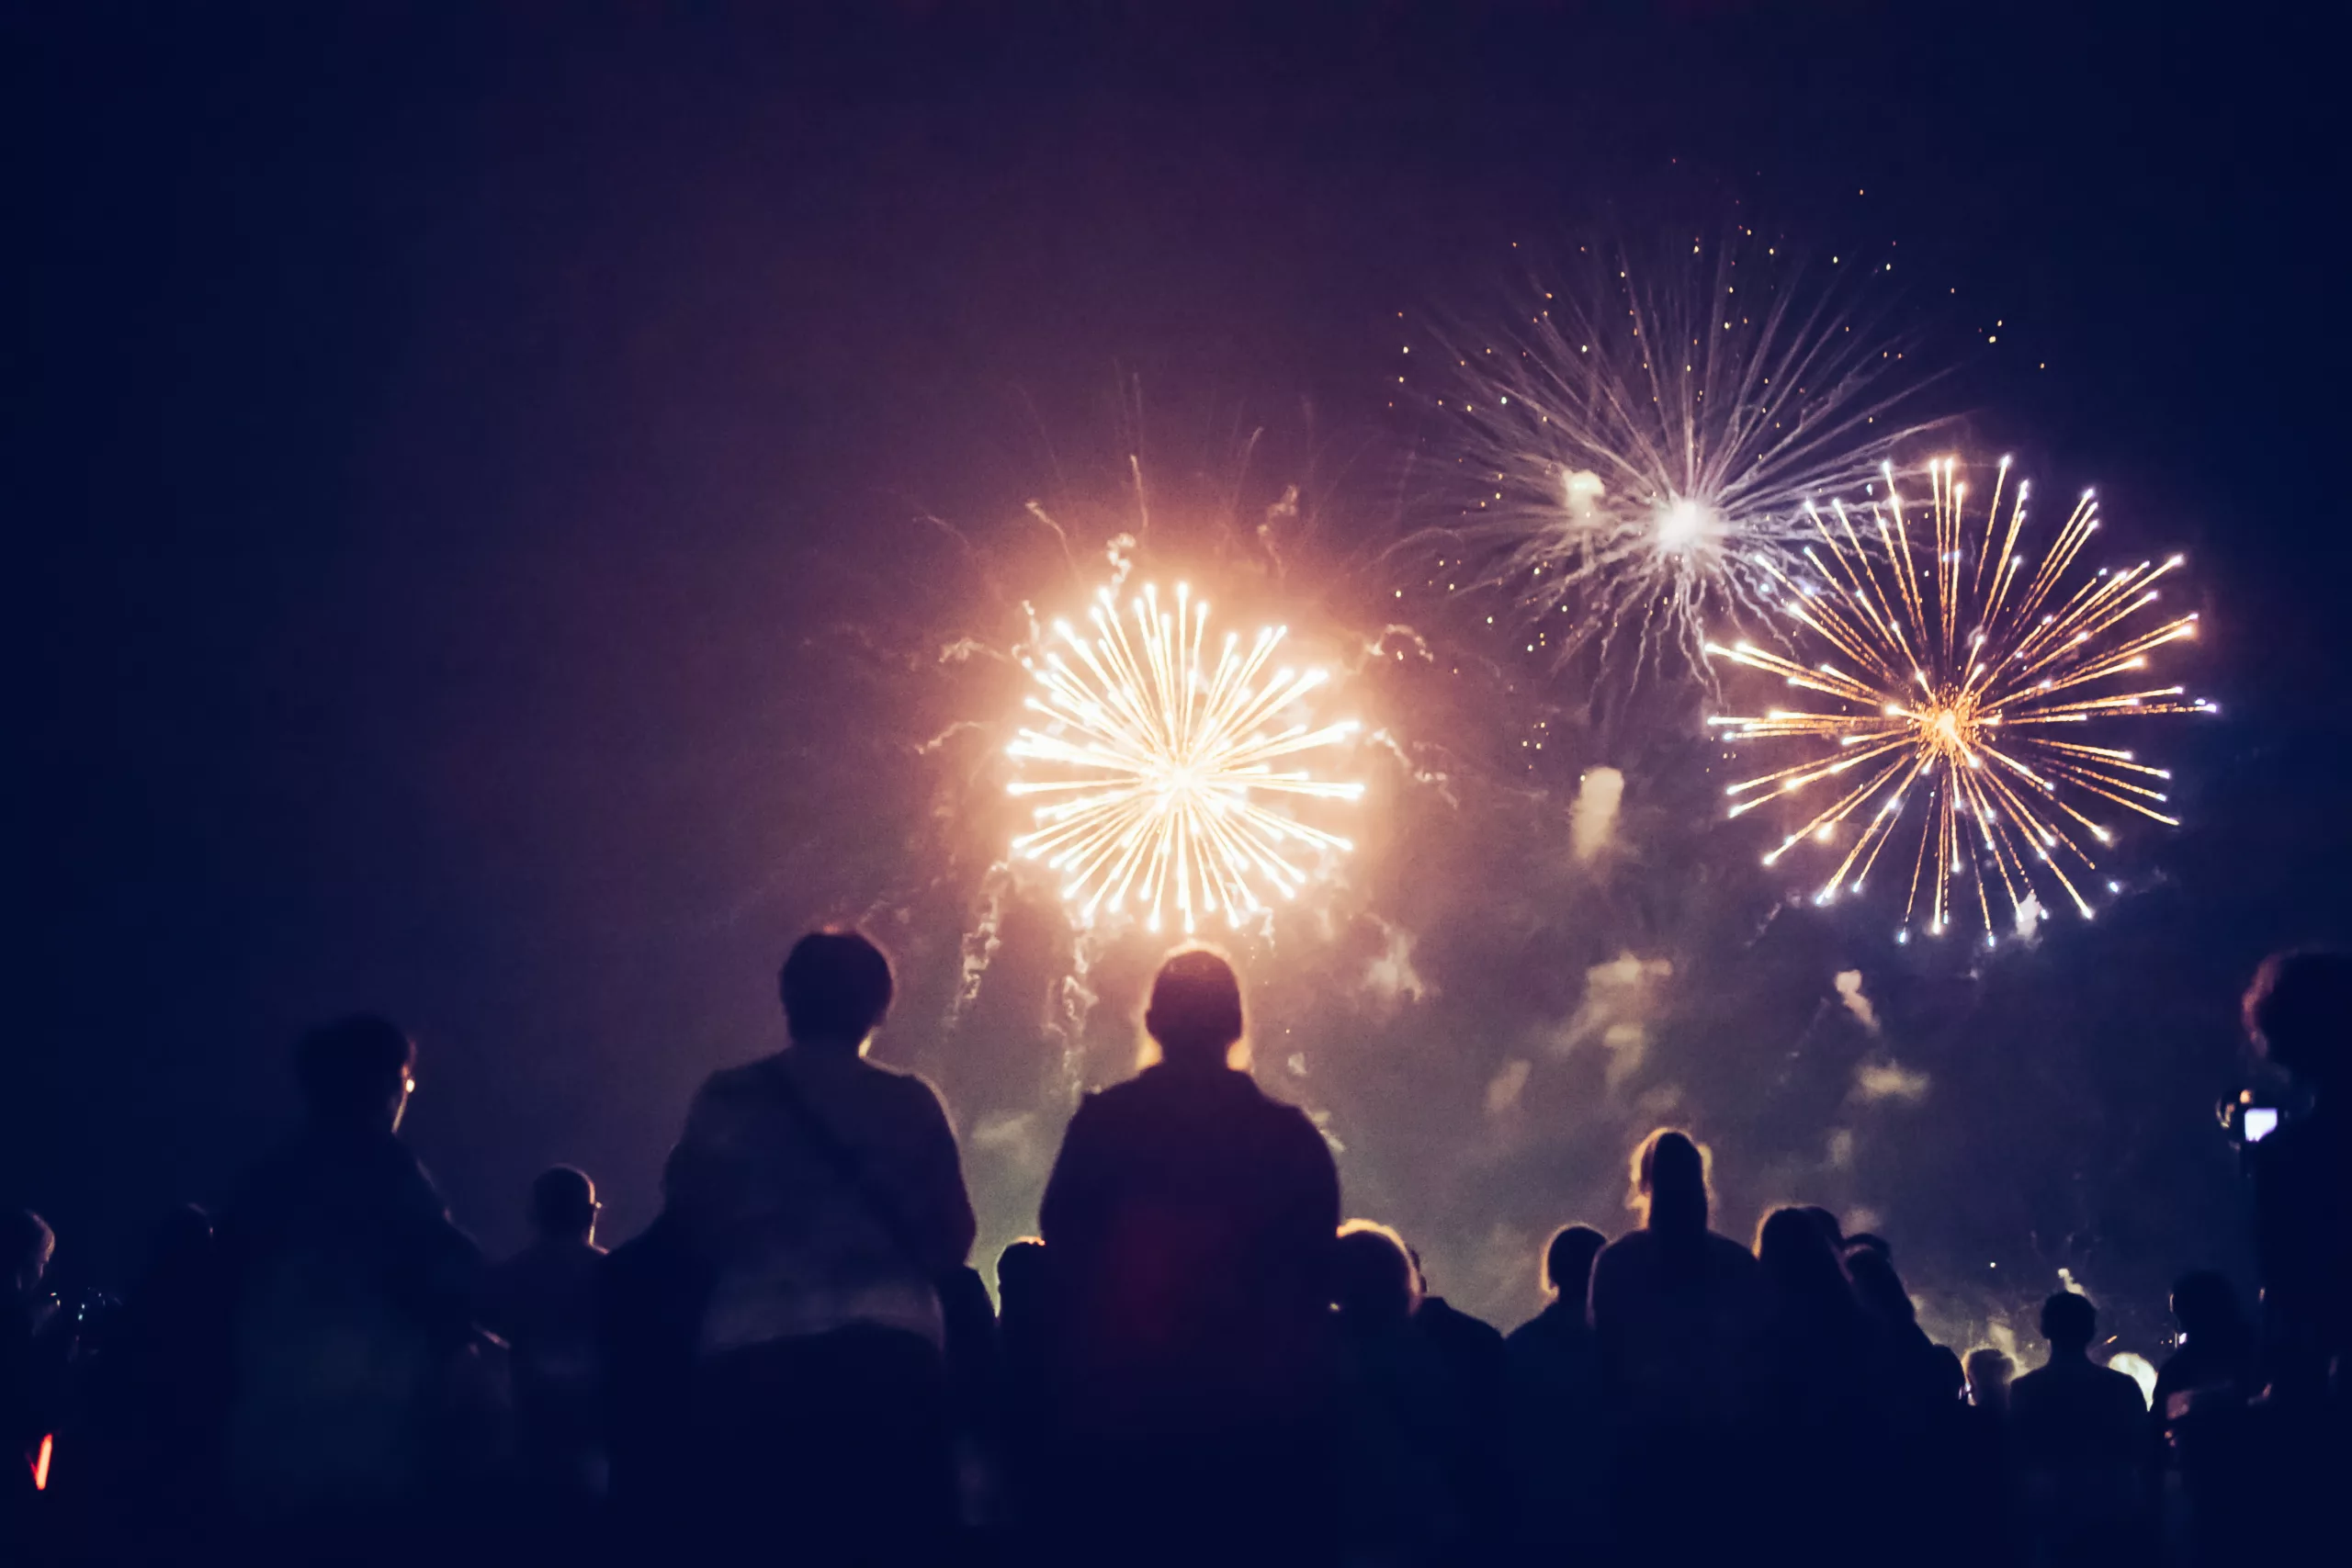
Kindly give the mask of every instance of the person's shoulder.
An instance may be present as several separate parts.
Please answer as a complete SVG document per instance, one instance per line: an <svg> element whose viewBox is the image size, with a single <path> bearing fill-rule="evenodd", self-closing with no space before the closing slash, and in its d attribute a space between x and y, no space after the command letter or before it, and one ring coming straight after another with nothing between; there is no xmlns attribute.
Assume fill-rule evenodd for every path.
<svg viewBox="0 0 2352 1568"><path fill-rule="evenodd" d="M2137 1380L2129 1374L2113 1368L2095 1368L2098 1382L2109 1396L2120 1397L2127 1393L2134 1404L2144 1408L2149 1402Z"/></svg>
<svg viewBox="0 0 2352 1568"><path fill-rule="evenodd" d="M1072 1116L1072 1122L1090 1123L1148 1112L1161 1098L1159 1084L1147 1073L1082 1092Z"/></svg>
<svg viewBox="0 0 2352 1568"><path fill-rule="evenodd" d="M1596 1270L1605 1262L1621 1266L1647 1253L1657 1244L1655 1235L1645 1227L1636 1227L1607 1242L1595 1258Z"/></svg>
<svg viewBox="0 0 2352 1568"><path fill-rule="evenodd" d="M782 1055L773 1053L762 1057L717 1069L705 1078L695 1096L698 1101L723 1103L759 1096L768 1090Z"/></svg>
<svg viewBox="0 0 2352 1568"><path fill-rule="evenodd" d="M2030 1399L2038 1399L2057 1380L2058 1374L2053 1366L2047 1366L2018 1374L2012 1381L2010 1388L2012 1402L2021 1394Z"/></svg>
<svg viewBox="0 0 2352 1568"><path fill-rule="evenodd" d="M1710 1258L1715 1267L1731 1273L1745 1274L1755 1272L1760 1268L1752 1251L1736 1239L1710 1231L1707 1236L1707 1248Z"/></svg>

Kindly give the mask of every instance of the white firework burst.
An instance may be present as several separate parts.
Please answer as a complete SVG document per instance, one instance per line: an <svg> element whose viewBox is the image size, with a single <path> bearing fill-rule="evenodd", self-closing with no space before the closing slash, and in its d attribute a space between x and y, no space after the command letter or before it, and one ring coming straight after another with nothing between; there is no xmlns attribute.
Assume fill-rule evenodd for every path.
<svg viewBox="0 0 2352 1568"><path fill-rule="evenodd" d="M1693 244L1688 255L1651 269L1583 252L1566 277L1528 302L1514 325L1484 336L1453 333L1421 389L1444 412L1453 516L1416 539L1437 549L1439 587L1499 592L1528 651L1564 665L1589 649L1626 681L1686 670L1707 679L1708 618L1764 619L1773 566L1785 567L1811 533L1804 502L1865 482L1917 427L1894 417L1919 382L1897 344L1848 307L1873 270L1844 256L1809 273L1768 247Z"/></svg>

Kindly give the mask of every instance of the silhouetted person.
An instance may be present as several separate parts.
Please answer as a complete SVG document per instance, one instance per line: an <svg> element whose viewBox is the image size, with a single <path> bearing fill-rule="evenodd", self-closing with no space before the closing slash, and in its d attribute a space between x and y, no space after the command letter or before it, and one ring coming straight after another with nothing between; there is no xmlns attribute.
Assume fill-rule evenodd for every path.
<svg viewBox="0 0 2352 1568"><path fill-rule="evenodd" d="M2012 1358L1996 1348L1986 1347L1972 1350L1962 1361L1971 1406L2005 1419L2009 1410L2009 1398L2016 1368Z"/></svg>
<svg viewBox="0 0 2352 1568"><path fill-rule="evenodd" d="M1769 1417L1777 1423L1792 1423L1817 1437L1819 1423L1849 1420L1870 1372L1871 1328L1841 1260L1811 1213L1786 1207L1770 1213L1758 1228L1757 1253L1764 1302L1759 1355L1762 1389Z"/></svg>
<svg viewBox="0 0 2352 1568"><path fill-rule="evenodd" d="M491 1271L486 1292L484 1321L510 1343L517 1425L517 1472L527 1500L542 1509L558 1509L602 1495L606 1483L601 1414L602 1382L597 1336L597 1289L604 1251L594 1240L600 1206L591 1179L572 1167L558 1166L544 1172L532 1183L529 1213L533 1240L524 1251Z"/></svg>
<svg viewBox="0 0 2352 1568"><path fill-rule="evenodd" d="M1070 1517L1102 1562L1143 1552L1165 1559L1209 1546L1221 1554L1296 1561L1315 1548L1322 1492L1318 1465L1328 1391L1330 1262L1340 1216L1338 1175L1327 1144L1303 1112L1268 1098L1234 1061L1245 1030L1239 983L1223 957L1198 948L1172 955L1156 976L1144 1023L1159 1056L1130 1080L1087 1096L1071 1121L1041 1205L1041 1230L1068 1323L1055 1378Z"/></svg>
<svg viewBox="0 0 2352 1568"><path fill-rule="evenodd" d="M2216 1272L2199 1269L2181 1276L2173 1288L2170 1305L2179 1328L2179 1347L2160 1369L2151 1397L2151 1467L2155 1485L2167 1489L2168 1513L2181 1524L2193 1562L2223 1562L2242 1549L2242 1524L2261 1508L2260 1458L2248 1440L2255 1431L2246 1404L2261 1385L2256 1334L2228 1279ZM2177 1476L2178 1493L2168 1491Z"/></svg>
<svg viewBox="0 0 2352 1568"><path fill-rule="evenodd" d="M2037 1548L2047 1559L2086 1553L2089 1561L2112 1561L2133 1545L2143 1508L2147 1408L2139 1386L2129 1375L2093 1364L2087 1353L2097 1327L2097 1311L2086 1296L2064 1291L2048 1298L2041 1313L2041 1329L2051 1348L2045 1366L2016 1379L2011 1389L2011 1425L2016 1460L2023 1478L2026 1517Z"/></svg>
<svg viewBox="0 0 2352 1568"><path fill-rule="evenodd" d="M1606 1556L1605 1544L1598 1540L1607 1492L1608 1424L1599 1355L1589 1322L1589 1276L1607 1238L1589 1225L1566 1225L1553 1233L1541 1260L1540 1283L1549 1302L1540 1313L1508 1337L1510 1457L1518 1492L1521 1542L1553 1556L1578 1548L1589 1555Z"/></svg>
<svg viewBox="0 0 2352 1568"><path fill-rule="evenodd" d="M697 1093L667 1172L667 1207L711 1271L699 1332L693 1414L704 1523L715 1541L773 1538L778 1551L820 1559L928 1560L953 1525L955 1500L941 1280L965 1264L976 1231L954 1134L936 1093L921 1078L868 1062L865 1050L888 1009L894 986L887 957L861 934L826 930L800 939L784 964L778 983L791 1043L757 1062L716 1073Z"/></svg>
<svg viewBox="0 0 2352 1568"><path fill-rule="evenodd" d="M650 1560L676 1548L682 1509L689 1506L703 1478L693 1446L694 1383L713 1269L676 1214L666 1211L643 1231L608 1254L598 1271L597 1318L603 1391L602 1426L608 1464L608 1515L619 1547L614 1561Z"/></svg>
<svg viewBox="0 0 2352 1568"><path fill-rule="evenodd" d="M1739 1386L1759 1322L1763 1296L1756 1260L1746 1247L1708 1229L1709 1192L1705 1153L1686 1134L1661 1128L1640 1144L1633 1159L1634 1203L1643 1216L1643 1226L1604 1247L1593 1266L1590 1311L1596 1339L1625 1420L1646 1427L1725 1427L1740 1413Z"/></svg>
<svg viewBox="0 0 2352 1568"><path fill-rule="evenodd" d="M1947 1510L1951 1527L1962 1549L1953 1558L1973 1562L2007 1562L2017 1560L2019 1525L2017 1476L2009 1428L2010 1393L2016 1371L2014 1359L1996 1348L1984 1347L1973 1350L1962 1359L1970 1403L1961 1413L1960 1466L1956 1478L1937 1480L1937 1490L1946 1498L1957 1494L1958 1505Z"/></svg>
<svg viewBox="0 0 2352 1568"><path fill-rule="evenodd" d="M998 1350L997 1435L1001 1462L1015 1527L1025 1536L1035 1529L1046 1504L1048 1417L1052 1354L1059 1337L1046 1247L1039 1239L1024 1236L1006 1246L997 1260Z"/></svg>
<svg viewBox="0 0 2352 1568"><path fill-rule="evenodd" d="M2159 1371L2152 1400L2152 1414L2160 1427L2187 1412L2189 1401L2184 1398L2175 1409L2175 1396L2202 1393L2241 1403L2254 1392L2257 1371L2256 1337L2229 1280L2218 1272L2199 1269L2182 1276L2172 1288L2171 1307L2179 1330L2179 1347Z"/></svg>
<svg viewBox="0 0 2352 1568"><path fill-rule="evenodd" d="M24 1551L31 1525L30 1506L42 1440L54 1431L58 1392L43 1352L43 1338L58 1305L42 1286L55 1247L55 1234L41 1216L26 1209L0 1213L0 1545Z"/></svg>
<svg viewBox="0 0 2352 1568"><path fill-rule="evenodd" d="M1957 1404L1964 1390L1964 1374L1949 1349L1936 1346L1917 1322L1916 1306L1884 1250L1865 1246L1849 1248L1845 1266L1856 1298L1869 1313L1880 1344L1881 1377L1900 1415L1915 1418L1922 1413L1939 1414Z"/></svg>
<svg viewBox="0 0 2352 1568"><path fill-rule="evenodd" d="M1616 1422L1616 1487L1627 1548L1654 1539L1679 1556L1698 1561L1736 1550L1736 1521L1749 1510L1746 1493L1758 1479L1742 1452L1749 1360L1761 1325L1762 1294L1757 1262L1746 1247L1708 1229L1709 1190L1705 1151L1682 1132L1660 1128L1639 1145L1633 1159L1634 1205L1643 1213L1644 1226L1612 1242L1595 1261L1591 1291L1592 1321ZM1713 1509L1693 1509L1694 1494L1716 1499Z"/></svg>
<svg viewBox="0 0 2352 1568"><path fill-rule="evenodd" d="M2346 1134L2344 1076L2352 1055L2352 953L2308 952L2276 955L2263 963L2244 1000L2246 1029L2261 1054L2308 1089L2312 1104L2251 1148L2257 1258L2261 1271L2268 1379L2279 1399L2308 1402L2332 1389L2340 1400L2352 1390L2352 1134Z"/></svg>
<svg viewBox="0 0 2352 1568"><path fill-rule="evenodd" d="M1443 1359L1463 1398L1469 1442L1463 1482L1476 1543L1469 1550L1484 1551L1516 1529L1511 1509L1513 1495L1507 1459L1509 1359L1504 1335L1490 1324L1459 1309L1432 1291L1419 1251L1407 1248L1418 1280L1412 1327Z"/></svg>
<svg viewBox="0 0 2352 1568"><path fill-rule="evenodd" d="M232 1377L225 1431L225 1484L238 1508L273 1531L292 1530L292 1550L392 1551L401 1531L424 1517L417 1506L473 1461L484 1435L458 1412L460 1360L469 1355L482 1270L479 1249L450 1220L437 1190L397 1133L413 1087L414 1048L398 1026L365 1014L315 1028L299 1042L295 1066L306 1112L301 1131L257 1168L222 1215L217 1236L229 1319Z"/></svg>
<svg viewBox="0 0 2352 1568"><path fill-rule="evenodd" d="M1415 1326L1422 1302L1419 1267L1396 1232L1372 1222L1353 1219L1340 1229L1334 1255L1334 1312L1339 1331L1340 1534L1350 1564L1441 1563L1464 1560L1478 1527L1476 1470L1483 1461L1467 1391L1443 1348Z"/></svg>

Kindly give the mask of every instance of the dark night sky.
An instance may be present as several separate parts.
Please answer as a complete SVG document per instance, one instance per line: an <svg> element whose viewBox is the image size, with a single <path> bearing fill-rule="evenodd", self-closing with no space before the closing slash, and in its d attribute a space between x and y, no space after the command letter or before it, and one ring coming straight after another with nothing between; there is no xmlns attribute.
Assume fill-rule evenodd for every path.
<svg viewBox="0 0 2352 1568"><path fill-rule="evenodd" d="M2188 1168L2153 1208L2091 1207L2135 1285L2232 1246L2231 1178L2208 1109L2233 1079L2229 989L2268 945L2346 936L2339 603L2348 537L2336 514L2346 136L2322 24L2299 6L2231 6L2195 20L2153 7L1318 3L825 6L854 23L755 6L52 6L13 11L11 495L22 687L21 1009L0 1125L0 1193L57 1221L69 1269L119 1275L145 1221L172 1199L216 1196L289 1111L285 1049L305 1021L363 1004L392 1011L425 1042L412 1134L468 1224L506 1247L532 1170L570 1157L605 1179L616 1234L644 1220L661 1153L698 1077L773 1042L772 965L793 932L845 896L792 873L827 841L855 865L890 848L824 769L833 730L894 723L830 688L808 634L842 610L826 562L885 563L917 512L987 525L1048 486L1054 458L1116 449L1107 394L1128 373L1167 428L1204 431L1303 403L1361 473L1412 434L1384 408L1396 312L1458 304L1505 276L1510 243L1573 240L1589 224L1769 222L1821 248L1894 245L1973 426L2161 547L2188 546L2211 631L2199 680L2228 716L2174 746L2193 828L2142 856L2158 892L2112 929L2029 956L1977 1000L1967 1053L1991 1087L1933 1102L1952 1163L1885 1179L1909 1191L2013 1176L2029 1212L2098 1156ZM2109 1010L2125 993L2188 1010L2158 1049ZM926 592L953 557L908 557ZM1938 1247L2001 1243L1958 1226Z"/></svg>

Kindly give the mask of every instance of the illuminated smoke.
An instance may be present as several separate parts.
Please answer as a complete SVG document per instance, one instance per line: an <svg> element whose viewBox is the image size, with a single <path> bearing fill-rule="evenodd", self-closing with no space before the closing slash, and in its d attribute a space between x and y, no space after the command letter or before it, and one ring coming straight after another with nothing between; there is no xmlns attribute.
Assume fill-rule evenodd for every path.
<svg viewBox="0 0 2352 1568"><path fill-rule="evenodd" d="M1414 966L1413 954L1416 939L1410 931L1374 916L1385 940L1383 953L1368 964L1363 978L1364 987L1391 1010L1401 1002L1418 1003L1433 994L1433 988Z"/></svg>
<svg viewBox="0 0 2352 1568"><path fill-rule="evenodd" d="M1928 1074L1906 1068L1893 1061L1860 1063L1856 1068L1854 1089L1855 1097L1865 1103L1879 1103L1891 1100L1916 1105L1926 1099L1932 1086Z"/></svg>
<svg viewBox="0 0 2352 1568"><path fill-rule="evenodd" d="M1486 1087L1486 1109L1489 1117L1500 1117L1516 1107L1532 1074L1532 1065L1529 1060L1514 1058L1506 1062Z"/></svg>
<svg viewBox="0 0 2352 1568"><path fill-rule="evenodd" d="M1873 1005L1862 989L1862 977L1859 969L1838 972L1835 977L1835 986L1843 1005L1867 1031L1874 1034L1880 1032L1880 1023Z"/></svg>
<svg viewBox="0 0 2352 1568"><path fill-rule="evenodd" d="M2014 932L2020 941L2030 943L2034 940L2044 913L2038 896L2029 894L2016 908L2014 918Z"/></svg>
<svg viewBox="0 0 2352 1568"><path fill-rule="evenodd" d="M1623 788L1623 774L1614 767L1600 766L1589 770L1580 781L1577 797L1571 807L1569 828L1571 849L1578 863L1590 863L1612 846Z"/></svg>
<svg viewBox="0 0 2352 1568"><path fill-rule="evenodd" d="M2149 1360L2134 1352L2126 1351L2114 1355L2106 1362L2109 1369L2129 1375L2139 1387L2144 1404L2153 1407L2153 1398L2157 1380L2157 1370Z"/></svg>
<svg viewBox="0 0 2352 1568"><path fill-rule="evenodd" d="M1642 959L1628 951L1616 959L1588 969L1584 998L1555 1042L1555 1051L1565 1055L1595 1042L1609 1051L1606 1085L1613 1092L1641 1066L1646 1055L1652 1024L1664 1010L1664 990L1673 973L1670 959Z"/></svg>

